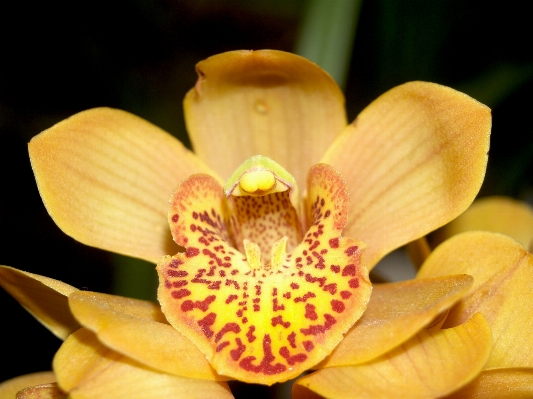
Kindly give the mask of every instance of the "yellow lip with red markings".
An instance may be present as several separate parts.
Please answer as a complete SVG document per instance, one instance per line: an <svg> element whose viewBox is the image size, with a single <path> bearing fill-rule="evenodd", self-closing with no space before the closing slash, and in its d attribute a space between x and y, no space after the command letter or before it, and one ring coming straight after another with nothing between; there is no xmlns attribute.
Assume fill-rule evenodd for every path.
<svg viewBox="0 0 533 399"><path fill-rule="evenodd" d="M366 308L371 292L367 269L362 261L363 243L340 236L348 216L349 198L342 178L330 165L318 164L309 169L307 194L302 206L306 221L301 218L300 201L295 181L280 165L265 157L255 156L241 165L223 187L211 176L202 174L194 175L182 182L171 198L169 221L174 241L187 249L182 253L161 258L157 267L160 282L158 296L163 311L169 322L196 345L206 356L218 373L243 381L270 385L293 378L317 364L335 348L349 328L358 320Z"/></svg>

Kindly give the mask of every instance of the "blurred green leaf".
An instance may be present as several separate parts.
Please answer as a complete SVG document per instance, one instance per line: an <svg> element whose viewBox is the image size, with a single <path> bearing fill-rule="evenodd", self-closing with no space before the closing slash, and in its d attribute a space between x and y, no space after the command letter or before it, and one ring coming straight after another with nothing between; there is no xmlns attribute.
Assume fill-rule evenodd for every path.
<svg viewBox="0 0 533 399"><path fill-rule="evenodd" d="M304 14L294 52L316 63L328 72L342 88L344 88L349 68L356 27L362 0L310 0Z"/></svg>

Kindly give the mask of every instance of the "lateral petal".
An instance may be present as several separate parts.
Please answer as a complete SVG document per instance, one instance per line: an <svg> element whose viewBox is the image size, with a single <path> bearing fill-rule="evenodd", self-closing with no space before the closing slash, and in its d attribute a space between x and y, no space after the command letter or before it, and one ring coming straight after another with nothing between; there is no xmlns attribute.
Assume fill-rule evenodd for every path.
<svg viewBox="0 0 533 399"><path fill-rule="evenodd" d="M485 367L533 367L533 335L526 333L533 328L533 314L529 306L533 301L533 255L525 250L518 242L504 235L487 232L467 232L452 237L436 248L427 259L416 277L423 277L445 275L451 273L467 273L473 276L475 281L471 289L450 311L444 327L456 326L478 311L484 315L492 329L494 342L492 354Z"/></svg>
<svg viewBox="0 0 533 399"><path fill-rule="evenodd" d="M293 387L293 397L298 399L306 396L306 390L310 390L326 398L343 399L364 398L375 399L397 397L417 399L433 398L448 394L473 379L479 372L490 354L491 346L491 333L490 328L482 315L478 314L466 323L453 329L430 331L422 331L412 339L394 350L375 360L358 366L344 367L334 367L320 370L297 381Z"/></svg>
<svg viewBox="0 0 533 399"><path fill-rule="evenodd" d="M29 312L55 335L61 339L65 339L69 334L78 329L80 325L70 311L68 304L68 295L78 290L69 285L57 280L31 273L26 272L7 266L0 266L0 285L11 295Z"/></svg>
<svg viewBox="0 0 533 399"><path fill-rule="evenodd" d="M318 162L323 153L347 124L343 94L332 78L315 64L297 55L274 50L233 51L213 56L197 64L198 81L185 97L184 108L187 128L196 154L224 178L228 178L241 163L252 156L259 154L272 158L292 174L300 187L305 187L306 173L310 166Z"/></svg>
<svg viewBox="0 0 533 399"><path fill-rule="evenodd" d="M387 253L441 226L456 217L468 207L478 192L485 174L491 124L490 109L464 94L447 87L425 82L410 82L394 88L381 96L367 107L339 137L328 150L321 161L330 164L341 173L349 189L352 206L344 234L358 239L368 244L367 260L370 269Z"/></svg>
<svg viewBox="0 0 533 399"><path fill-rule="evenodd" d="M170 195L179 182L191 174L199 172L213 173L175 138L145 120L124 111L106 108L96 108L81 112L57 124L33 138L29 145L30 159L41 197L48 211L58 226L66 233L82 243L107 250L144 259L155 263L161 255L177 252L177 248L171 239L166 221L166 214Z"/></svg>
<svg viewBox="0 0 533 399"><path fill-rule="evenodd" d="M217 375L207 361L205 357L194 344L169 325L157 304L145 301L91 292L79 291L69 296L69 303L75 317L86 327L93 331L101 342L110 348L154 369L178 376L214 380L223 380L227 379Z"/></svg>
<svg viewBox="0 0 533 399"><path fill-rule="evenodd" d="M360 320L351 328L329 357L316 368L356 365L374 359L406 341L431 322L435 317L448 308L465 294L472 285L473 277L466 275L450 276L373 285L373 291L367 308Z"/></svg>
<svg viewBox="0 0 533 399"><path fill-rule="evenodd" d="M227 399L233 397L226 383L186 378L158 372L144 366L103 346L92 332L86 329L80 329L70 336L61 347L54 358L54 367L60 387L69 393L69 398L76 399L155 399L173 397L185 397L194 399L213 397Z"/></svg>

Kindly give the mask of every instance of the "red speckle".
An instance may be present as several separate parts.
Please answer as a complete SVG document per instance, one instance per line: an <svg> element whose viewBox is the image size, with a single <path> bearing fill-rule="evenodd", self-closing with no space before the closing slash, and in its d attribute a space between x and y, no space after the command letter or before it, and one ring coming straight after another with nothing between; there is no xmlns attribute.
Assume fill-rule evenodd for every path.
<svg viewBox="0 0 533 399"><path fill-rule="evenodd" d="M256 338L255 334L254 336L253 334L256 329L256 327L252 325L253 326L250 326L248 331L246 334L249 343L250 343L254 342Z"/></svg>
<svg viewBox="0 0 533 399"><path fill-rule="evenodd" d="M332 238L334 239L330 239L329 242L330 247L335 249L339 247L339 238Z"/></svg>
<svg viewBox="0 0 533 399"><path fill-rule="evenodd" d="M208 296L205 300L201 301L196 301L194 302L190 300L184 301L181 306L181 310L185 312L190 311L196 308L197 308L203 311L206 311L211 303L215 301L216 297L215 295L210 295L212 296Z"/></svg>
<svg viewBox="0 0 533 399"><path fill-rule="evenodd" d="M289 351L287 347L283 346L284 347L281 347L279 352L282 357L286 359L287 363L291 366L292 366L298 362L303 362L307 359L307 355L303 353L301 353L291 356Z"/></svg>
<svg viewBox="0 0 533 399"><path fill-rule="evenodd" d="M185 254L187 258L189 258L197 256L200 252L201 251L197 248L192 247L188 247L186 250Z"/></svg>
<svg viewBox="0 0 533 399"><path fill-rule="evenodd" d="M279 299L275 298L273 300L273 311L280 311L285 310L285 306L282 304L283 305L278 305L278 300Z"/></svg>
<svg viewBox="0 0 533 399"><path fill-rule="evenodd" d="M313 350L314 349L314 345L312 341L303 341L302 343L306 351L309 352Z"/></svg>
<svg viewBox="0 0 533 399"><path fill-rule="evenodd" d="M272 353L271 340L270 336L267 334L265 334L263 340L263 347L264 357L258 365L254 365L252 362L256 361L256 356L250 356L243 359L239 364L240 367L247 371L258 373L262 373L268 375L272 375L281 373L286 370L286 366L280 363L272 364L275 359Z"/></svg>
<svg viewBox="0 0 533 399"><path fill-rule="evenodd" d="M273 318L272 317L271 322L272 326L274 327L278 325L282 325L285 328L289 328L291 324L290 322L284 322L281 315L278 316Z"/></svg>
<svg viewBox="0 0 533 399"><path fill-rule="evenodd" d="M292 289L298 289L299 287L299 285L295 283L291 283L290 286Z"/></svg>
<svg viewBox="0 0 533 399"><path fill-rule="evenodd" d="M328 292L333 295L336 293L337 289L337 284L335 283L330 283L332 284L328 284L323 287L323 290Z"/></svg>
<svg viewBox="0 0 533 399"><path fill-rule="evenodd" d="M354 264L350 264L345 267L344 268L342 272L342 276L355 276L356 274L356 268Z"/></svg>
<svg viewBox="0 0 533 399"><path fill-rule="evenodd" d="M239 333L241 330L238 324L236 323L226 323L218 333L216 334L215 339L215 343L217 343L221 338L222 340L223 335L229 332Z"/></svg>
<svg viewBox="0 0 533 399"><path fill-rule="evenodd" d="M339 273L340 271L340 266L336 265L333 265L329 268L335 273Z"/></svg>
<svg viewBox="0 0 533 399"><path fill-rule="evenodd" d="M202 331L207 338L211 338L214 334L214 331L210 328L215 322L216 318L216 314L215 313L211 313L202 319L198 321L198 325L199 325Z"/></svg>
<svg viewBox="0 0 533 399"><path fill-rule="evenodd" d="M176 299L180 299L187 296L191 295L191 291L190 291L187 289L180 289L182 290L174 291L171 293L172 297Z"/></svg>
<svg viewBox="0 0 533 399"><path fill-rule="evenodd" d="M306 304L305 309L306 310L305 314L305 318L312 320L317 320L318 318L318 316L316 312L316 306L312 304Z"/></svg>
<svg viewBox="0 0 533 399"><path fill-rule="evenodd" d="M299 330L305 335L317 335L325 332L330 329L332 325L336 324L336 319L332 316L326 313L327 314L324 314L325 321L324 325L310 325L309 328L303 328Z"/></svg>
<svg viewBox="0 0 533 399"><path fill-rule="evenodd" d="M326 281L326 277L322 277L318 278L319 277L314 277L310 274L308 272L305 276L305 280L308 282L313 283L318 282L320 287L322 287Z"/></svg>
<svg viewBox="0 0 533 399"><path fill-rule="evenodd" d="M240 338L236 338L237 349L231 350L230 353L231 358L235 361L238 361L246 349L246 346L243 344L241 339Z"/></svg>
<svg viewBox="0 0 533 399"><path fill-rule="evenodd" d="M178 214L174 214L171 218L171 219L173 223L177 223L179 219L179 215Z"/></svg>
<svg viewBox="0 0 533 399"><path fill-rule="evenodd" d="M289 292L287 292L283 294L283 296L284 298L289 299L291 298L291 293Z"/></svg>
<svg viewBox="0 0 533 399"><path fill-rule="evenodd" d="M183 270L167 270L167 275L170 277L184 277L188 276L188 272L187 272Z"/></svg>
<svg viewBox="0 0 533 399"><path fill-rule="evenodd" d="M294 300L295 303L304 302L308 301L307 300L307 299L316 297L316 295L312 292L309 291L301 297L296 297Z"/></svg>
<svg viewBox="0 0 533 399"><path fill-rule="evenodd" d="M194 219L198 219L198 214L195 210L192 215Z"/></svg>
<svg viewBox="0 0 533 399"><path fill-rule="evenodd" d="M168 266L172 268L176 268L184 263L184 261L180 259L173 259L169 264Z"/></svg>
<svg viewBox="0 0 533 399"><path fill-rule="evenodd" d="M178 281L174 281L172 284L173 287L177 288L185 286L188 284L188 281L184 280L180 280Z"/></svg>
<svg viewBox="0 0 533 399"><path fill-rule="evenodd" d="M348 291L341 291L340 294L342 299L346 300L347 299L351 297L352 295L352 293Z"/></svg>
<svg viewBox="0 0 533 399"><path fill-rule="evenodd" d="M338 313L342 313L345 309L345 304L341 301L337 300L333 300L329 303L331 303L332 310Z"/></svg>
<svg viewBox="0 0 533 399"><path fill-rule="evenodd" d="M330 216L331 212L332 211L328 210L325 212L324 218L328 218Z"/></svg>
<svg viewBox="0 0 533 399"><path fill-rule="evenodd" d="M223 342L216 347L216 352L220 352L223 349L229 345L230 345L230 342L229 341L225 341Z"/></svg>
<svg viewBox="0 0 533 399"><path fill-rule="evenodd" d="M292 348L296 348L296 335L294 331L288 336L288 340Z"/></svg>
<svg viewBox="0 0 533 399"><path fill-rule="evenodd" d="M231 294L233 295L229 295L225 302L227 304L231 303L234 300L238 299L238 297L239 296Z"/></svg>
<svg viewBox="0 0 533 399"><path fill-rule="evenodd" d="M354 288L354 289L359 287L359 280L360 279L357 278L349 280L349 284L350 288Z"/></svg>
<svg viewBox="0 0 533 399"><path fill-rule="evenodd" d="M358 248L358 246L352 246L345 250L345 252L348 256L352 256L353 255L357 252Z"/></svg>

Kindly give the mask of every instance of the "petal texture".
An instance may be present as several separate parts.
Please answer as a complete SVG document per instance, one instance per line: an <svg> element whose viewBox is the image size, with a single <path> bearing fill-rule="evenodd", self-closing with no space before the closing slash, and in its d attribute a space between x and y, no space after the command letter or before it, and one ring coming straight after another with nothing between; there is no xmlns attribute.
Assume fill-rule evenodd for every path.
<svg viewBox="0 0 533 399"><path fill-rule="evenodd" d="M476 376L489 356L491 344L491 333L488 324L481 315L476 315L468 322L454 329L421 332L411 340L396 349L373 361L359 366L329 368L320 370L297 381L292 395L297 399L306 395L304 388L313 391L326 398L343 399L367 398L371 399L388 398L434 398L447 394L468 382Z"/></svg>
<svg viewBox="0 0 533 399"><path fill-rule="evenodd" d="M533 255L525 250L518 242L504 235L486 232L467 232L452 237L435 249L425 262L418 274L419 277L446 275L450 273L467 273L473 276L475 281L469 292L452 308L444 325L446 327L458 325L475 313L479 312L483 314L492 328L494 343L492 354L485 367L533 367L533 336L527 332L533 330L533 314L529 305L533 302Z"/></svg>
<svg viewBox="0 0 533 399"><path fill-rule="evenodd" d="M362 317L346 335L330 356L317 368L359 364L377 357L406 341L427 325L441 312L448 308L462 297L472 285L473 277L466 275L459 275L435 278L431 278L386 284L375 284L368 306Z"/></svg>
<svg viewBox="0 0 533 399"><path fill-rule="evenodd" d="M207 361L205 357L194 344L167 323L157 304L149 302L91 292L80 291L69 296L69 303L76 318L86 327L95 332L99 340L108 347L154 369L178 376L216 380L224 379L216 374Z"/></svg>
<svg viewBox="0 0 533 399"><path fill-rule="evenodd" d="M211 57L197 64L198 83L186 96L184 105L187 128L196 153L226 180L243 161L254 155L268 156L281 165L295 177L300 187L305 187L306 173L310 166L318 162L323 153L347 124L342 93L332 78L315 64L294 54L271 50L254 51L233 51Z"/></svg>
<svg viewBox="0 0 533 399"><path fill-rule="evenodd" d="M172 136L146 121L124 111L105 108L96 108L79 113L55 125L32 139L29 145L30 158L40 194L48 211L58 226L67 234L84 244L144 259L155 263L160 256L178 251L167 230L166 215L170 195L179 182L191 174L199 172L210 173L209 169L177 140Z"/></svg>
<svg viewBox="0 0 533 399"><path fill-rule="evenodd" d="M502 399L528 399L533 397L533 368L510 368L508 369L502 369L484 370L470 383L461 389L446 397L446 399L461 399L465 398L480 399L491 399L495 398Z"/></svg>
<svg viewBox="0 0 533 399"><path fill-rule="evenodd" d="M69 285L50 278L22 271L6 266L0 266L0 285L9 293L27 310L39 321L60 339L64 339L71 333L81 326L71 314L68 304L68 295L78 290Z"/></svg>
<svg viewBox="0 0 533 399"><path fill-rule="evenodd" d="M228 387L225 383L197 379L185 378L157 372L119 354L107 348L101 344L93 333L85 329L80 329L69 337L64 343L54 358L54 367L60 387L69 393L69 398L76 399L162 399L172 397L179 397L195 399L212 398L228 399L233 397Z"/></svg>
<svg viewBox="0 0 533 399"><path fill-rule="evenodd" d="M486 167L491 123L490 109L464 94L440 85L422 82L410 82L392 89L370 104L330 147L322 161L335 167L342 175L349 189L352 207L344 234L357 238L368 244L367 261L371 268L386 253L443 225L464 211L472 202L482 183Z"/></svg>

